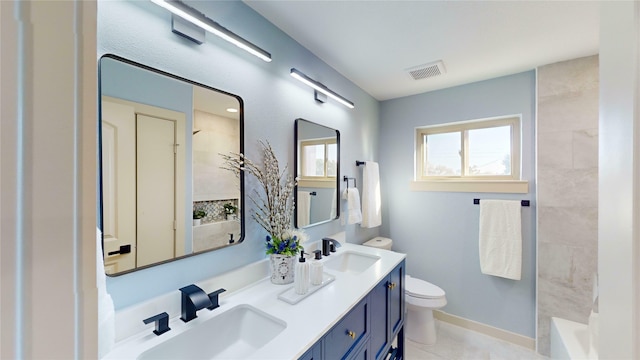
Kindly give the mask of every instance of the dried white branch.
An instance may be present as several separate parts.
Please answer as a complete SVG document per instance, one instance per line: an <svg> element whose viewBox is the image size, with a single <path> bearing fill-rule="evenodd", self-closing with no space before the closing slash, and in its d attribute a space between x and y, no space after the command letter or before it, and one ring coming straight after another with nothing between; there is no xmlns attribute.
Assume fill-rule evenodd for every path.
<svg viewBox="0 0 640 360"><path fill-rule="evenodd" d="M254 176L262 188L263 194L255 190L248 196L255 207L251 217L273 237L281 238L286 230L290 230L294 211L293 200L293 192L295 185L293 179L289 174L287 165L281 172L278 160L269 142L260 141L263 151L263 161L261 165L254 162L241 153L220 154L225 162L221 168L233 172L238 179L243 171Z"/></svg>

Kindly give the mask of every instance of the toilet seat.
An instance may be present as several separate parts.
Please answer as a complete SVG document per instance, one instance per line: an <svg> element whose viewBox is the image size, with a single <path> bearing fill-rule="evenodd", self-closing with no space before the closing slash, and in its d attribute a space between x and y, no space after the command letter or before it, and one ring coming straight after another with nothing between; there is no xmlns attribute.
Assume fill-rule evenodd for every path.
<svg viewBox="0 0 640 360"><path fill-rule="evenodd" d="M423 299L437 299L445 297L445 293L442 289L435 285L423 280L414 278L406 274L405 279L405 294L412 297Z"/></svg>

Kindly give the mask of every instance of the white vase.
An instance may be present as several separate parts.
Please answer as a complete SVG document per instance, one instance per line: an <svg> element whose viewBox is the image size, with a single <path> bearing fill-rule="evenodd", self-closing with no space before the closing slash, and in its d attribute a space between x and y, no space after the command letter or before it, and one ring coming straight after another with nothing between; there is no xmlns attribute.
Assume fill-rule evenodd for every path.
<svg viewBox="0 0 640 360"><path fill-rule="evenodd" d="M294 272L295 256L286 255L278 254L270 254L271 282L278 285L289 284L294 281Z"/></svg>
<svg viewBox="0 0 640 360"><path fill-rule="evenodd" d="M201 225L201 219L193 219L193 226L197 226Z"/></svg>

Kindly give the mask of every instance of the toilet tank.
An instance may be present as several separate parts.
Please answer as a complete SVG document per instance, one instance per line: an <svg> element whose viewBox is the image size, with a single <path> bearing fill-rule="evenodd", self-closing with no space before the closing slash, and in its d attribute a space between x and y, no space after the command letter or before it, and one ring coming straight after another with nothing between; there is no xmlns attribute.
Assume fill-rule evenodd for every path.
<svg viewBox="0 0 640 360"><path fill-rule="evenodd" d="M391 239L383 237L376 237L362 244L365 246L379 248L387 250L391 250L393 241Z"/></svg>

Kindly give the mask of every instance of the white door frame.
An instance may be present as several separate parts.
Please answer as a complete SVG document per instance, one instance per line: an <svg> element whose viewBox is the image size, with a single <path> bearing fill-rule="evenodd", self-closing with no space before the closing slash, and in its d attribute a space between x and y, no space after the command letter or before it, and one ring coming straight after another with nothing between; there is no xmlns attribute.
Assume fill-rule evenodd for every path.
<svg viewBox="0 0 640 360"><path fill-rule="evenodd" d="M2 46L0 57L0 109L1 113L0 138L0 358L45 358L88 359L97 357L96 218L96 173L97 165L96 138L97 110L96 1L77 1L0 1L0 39Z"/></svg>

